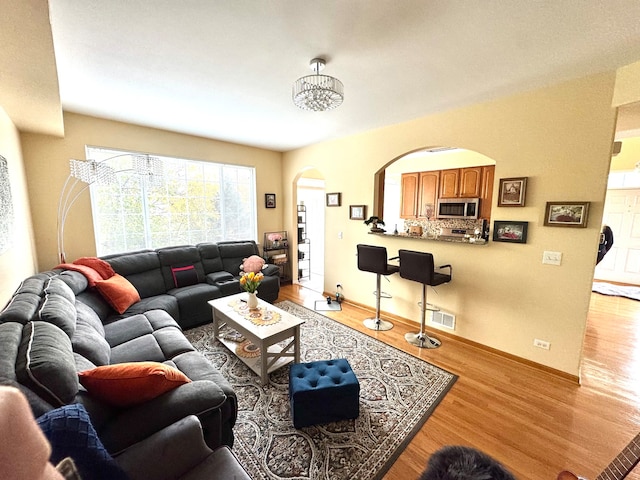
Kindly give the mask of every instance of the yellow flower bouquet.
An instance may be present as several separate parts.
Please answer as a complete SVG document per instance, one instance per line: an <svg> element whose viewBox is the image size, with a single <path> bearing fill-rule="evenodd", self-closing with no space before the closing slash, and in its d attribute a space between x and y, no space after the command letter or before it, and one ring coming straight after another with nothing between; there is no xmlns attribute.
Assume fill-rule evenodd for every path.
<svg viewBox="0 0 640 480"><path fill-rule="evenodd" d="M246 291L250 293L255 293L264 277L263 273L259 272L257 273L251 272L243 273L239 280L242 288Z"/></svg>

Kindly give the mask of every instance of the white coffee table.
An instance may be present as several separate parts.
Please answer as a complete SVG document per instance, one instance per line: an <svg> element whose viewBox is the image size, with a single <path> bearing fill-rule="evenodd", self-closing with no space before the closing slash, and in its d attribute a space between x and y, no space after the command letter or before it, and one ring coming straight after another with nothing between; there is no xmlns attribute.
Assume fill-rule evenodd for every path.
<svg viewBox="0 0 640 480"><path fill-rule="evenodd" d="M225 297L208 302L212 308L214 336L261 378L262 385L268 384L268 374L277 369L292 362L300 363L300 327L305 321L286 312L258 298L258 310L250 311L246 306L247 293L240 293L235 295ZM240 350L243 344L220 336L220 329L224 324L240 333L256 347L259 348L259 355L254 351L255 356L248 356L244 350ZM292 340L283 347L276 344L290 338Z"/></svg>

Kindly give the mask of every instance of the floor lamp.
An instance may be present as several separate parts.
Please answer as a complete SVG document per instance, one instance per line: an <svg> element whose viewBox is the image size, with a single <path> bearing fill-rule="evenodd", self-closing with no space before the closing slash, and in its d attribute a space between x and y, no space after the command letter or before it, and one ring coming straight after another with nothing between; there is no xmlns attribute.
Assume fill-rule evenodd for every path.
<svg viewBox="0 0 640 480"><path fill-rule="evenodd" d="M162 179L162 163L159 158L148 155L139 155L126 153L114 156L98 161L90 159L86 160L70 159L70 172L64 184L59 197L57 212L57 238L58 258L61 263L66 263L64 248L64 228L69 211L84 191L94 184L103 185L111 185L116 183L116 174L124 172L131 171L138 175L148 184L155 184ZM132 161L132 167L116 170L107 164L112 159L131 155Z"/></svg>

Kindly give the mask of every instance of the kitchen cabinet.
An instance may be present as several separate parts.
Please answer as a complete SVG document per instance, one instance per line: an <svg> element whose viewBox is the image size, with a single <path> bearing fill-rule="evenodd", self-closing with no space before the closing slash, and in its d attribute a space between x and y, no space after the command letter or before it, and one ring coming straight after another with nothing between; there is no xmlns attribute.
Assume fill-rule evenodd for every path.
<svg viewBox="0 0 640 480"><path fill-rule="evenodd" d="M400 218L405 219L425 218L427 214L426 205L433 205L435 218L435 209L438 199L457 198L480 198L480 218L490 218L495 166L492 165L422 172L405 173L401 175L401 197Z"/></svg>
<svg viewBox="0 0 640 480"><path fill-rule="evenodd" d="M492 203L493 195L493 187L495 172L495 166L482 166L482 185L480 197L481 198L480 205L480 214L479 218L490 220L491 216Z"/></svg>
<svg viewBox="0 0 640 480"><path fill-rule="evenodd" d="M417 218L417 210L419 194L419 173L415 173L405 173L401 175L401 195L400 218L407 219Z"/></svg>
<svg viewBox="0 0 640 480"><path fill-rule="evenodd" d="M438 196L438 192L440 176L440 171L430 171L426 172L406 173L401 175L401 197L400 218L407 219L413 219L427 216L427 207L431 208L431 215L435 217L435 208Z"/></svg>
<svg viewBox="0 0 640 480"><path fill-rule="evenodd" d="M460 170L459 198L477 198L481 197L482 183L482 177L483 167L480 166L476 167L461 168Z"/></svg>
<svg viewBox="0 0 640 480"><path fill-rule="evenodd" d="M435 218L437 201L438 197L438 192L440 180L440 171L430 171L426 172L420 172L419 177L419 190L418 217L424 217Z"/></svg>
<svg viewBox="0 0 640 480"><path fill-rule="evenodd" d="M440 173L440 178L439 193L438 198L458 198L459 194L459 189L460 169L450 169L446 170L442 170Z"/></svg>

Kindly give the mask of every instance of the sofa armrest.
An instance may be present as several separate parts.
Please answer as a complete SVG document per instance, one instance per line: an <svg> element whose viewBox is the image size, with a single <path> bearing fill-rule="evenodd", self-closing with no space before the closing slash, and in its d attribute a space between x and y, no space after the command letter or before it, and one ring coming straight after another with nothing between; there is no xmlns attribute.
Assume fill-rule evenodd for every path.
<svg viewBox="0 0 640 480"><path fill-rule="evenodd" d="M212 452L204 442L201 424L196 416L190 415L166 427L148 438L129 447L115 458L120 467L125 471L131 480L166 480L178 478L190 471L208 457Z"/></svg>
<svg viewBox="0 0 640 480"><path fill-rule="evenodd" d="M265 265L261 271L262 271L263 275L268 276L279 276L280 274L280 269L277 265L271 264L265 264Z"/></svg>
<svg viewBox="0 0 640 480"><path fill-rule="evenodd" d="M146 403L122 410L103 425L98 433L105 447L112 455L116 455L132 445L143 440L166 427L190 415L196 415L203 418L209 415L216 415L220 417L220 411L227 397L220 387L216 383L206 380L200 380L182 385Z"/></svg>

